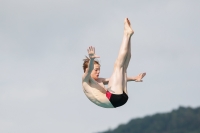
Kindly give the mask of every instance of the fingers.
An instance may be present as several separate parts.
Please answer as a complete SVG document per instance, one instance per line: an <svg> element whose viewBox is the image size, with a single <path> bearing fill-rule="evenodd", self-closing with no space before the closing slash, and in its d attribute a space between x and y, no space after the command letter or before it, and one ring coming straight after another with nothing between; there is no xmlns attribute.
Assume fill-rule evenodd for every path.
<svg viewBox="0 0 200 133"><path fill-rule="evenodd" d="M136 82L143 82L142 78L143 80L143 78L146 74L146 72L142 73L141 72L138 76L137 80L134 81Z"/></svg>
<svg viewBox="0 0 200 133"><path fill-rule="evenodd" d="M89 48L90 51L93 51L93 47L91 45Z"/></svg>
<svg viewBox="0 0 200 133"><path fill-rule="evenodd" d="M146 74L147 73L142 73L138 75L141 77L141 80Z"/></svg>
<svg viewBox="0 0 200 133"><path fill-rule="evenodd" d="M100 58L100 56L96 55L95 54L95 58Z"/></svg>
<svg viewBox="0 0 200 133"><path fill-rule="evenodd" d="M90 52L90 51L95 53L95 48L91 46L87 49L88 53Z"/></svg>
<svg viewBox="0 0 200 133"><path fill-rule="evenodd" d="M142 79L146 74L147 73L142 73Z"/></svg>
<svg viewBox="0 0 200 133"><path fill-rule="evenodd" d="M95 55L95 47L90 46L87 50L90 58L100 58L100 56Z"/></svg>
<svg viewBox="0 0 200 133"><path fill-rule="evenodd" d="M146 74L146 73L145 71L143 74L143 78Z"/></svg>

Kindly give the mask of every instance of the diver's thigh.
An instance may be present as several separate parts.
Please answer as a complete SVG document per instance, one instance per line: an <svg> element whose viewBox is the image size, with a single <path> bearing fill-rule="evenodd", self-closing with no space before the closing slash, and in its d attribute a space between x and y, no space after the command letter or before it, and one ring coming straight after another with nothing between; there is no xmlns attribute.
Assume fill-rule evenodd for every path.
<svg viewBox="0 0 200 133"><path fill-rule="evenodd" d="M121 94L123 93L124 85L124 75L123 68L119 69L115 69L111 77L110 76L110 80L108 84L108 91L109 91L114 94Z"/></svg>

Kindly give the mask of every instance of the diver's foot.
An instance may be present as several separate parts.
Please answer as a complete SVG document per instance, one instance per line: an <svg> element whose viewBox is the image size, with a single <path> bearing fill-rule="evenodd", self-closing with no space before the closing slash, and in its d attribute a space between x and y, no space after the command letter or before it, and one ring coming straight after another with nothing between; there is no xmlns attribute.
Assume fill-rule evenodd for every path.
<svg viewBox="0 0 200 133"><path fill-rule="evenodd" d="M134 33L134 32L131 27L131 24L128 18L125 18L124 23L124 33L126 33L130 35L133 35Z"/></svg>
<svg viewBox="0 0 200 133"><path fill-rule="evenodd" d="M138 82L142 82L143 80L142 79L146 74L147 73L142 73L137 76L135 81Z"/></svg>

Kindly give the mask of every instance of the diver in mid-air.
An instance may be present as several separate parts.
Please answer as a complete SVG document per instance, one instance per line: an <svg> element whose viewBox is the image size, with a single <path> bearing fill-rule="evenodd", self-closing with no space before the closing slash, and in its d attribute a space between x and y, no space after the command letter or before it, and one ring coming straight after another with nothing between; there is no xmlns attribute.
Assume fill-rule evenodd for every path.
<svg viewBox="0 0 200 133"><path fill-rule="evenodd" d="M146 73L142 73L135 77L127 77L127 70L129 62L131 58L131 37L134 33L134 31L132 30L130 22L128 18L125 18L124 23L124 31L123 40L120 48L119 53L114 65L114 69L112 74L110 78L99 78L100 69L100 65L98 61L94 59L100 57L95 54L95 48L91 46L89 47L87 51L88 51L89 58L84 59L83 67L84 71L84 73L82 77L82 84L84 92L90 101L91 101L97 105L106 108L114 108L119 107L123 105L127 102L128 98L127 85L127 81L131 81L142 82L142 78L146 75ZM104 86L105 85L109 85L108 86L107 90Z"/></svg>

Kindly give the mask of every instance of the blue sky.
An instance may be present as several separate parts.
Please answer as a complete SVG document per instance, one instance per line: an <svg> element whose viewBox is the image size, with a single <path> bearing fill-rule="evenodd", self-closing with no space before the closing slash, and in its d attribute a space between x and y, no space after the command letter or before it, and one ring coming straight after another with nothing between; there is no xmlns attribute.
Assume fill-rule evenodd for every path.
<svg viewBox="0 0 200 133"><path fill-rule="evenodd" d="M126 123L133 118L141 117L159 112L167 112L180 106L187 106L196 107L200 105L200 85L198 80L200 72L200 41L199 34L200 30L199 1L174 0L164 1L141 1L137 0L133 1L98 1L84 0L86 1L59 0L55 1L51 0L21 0L17 1L11 0L1 0L0 4L0 112L0 132L7 133L13 132L20 133L41 133L45 132L52 133L58 132L62 133L66 132L79 133L90 133L102 131L113 128L122 123ZM81 81L81 77L83 73L82 66L82 60L87 53L87 48L92 45L96 48L96 54L100 56L101 70L100 77L108 77L111 75L114 63L122 40L123 30L123 21L125 17L129 18L135 33L132 38L132 57L129 65L128 72L128 76L134 76L142 72L147 73L143 83L129 82L128 85L129 99L128 103L120 108L112 109L106 109L98 107L89 101L82 90Z"/></svg>

